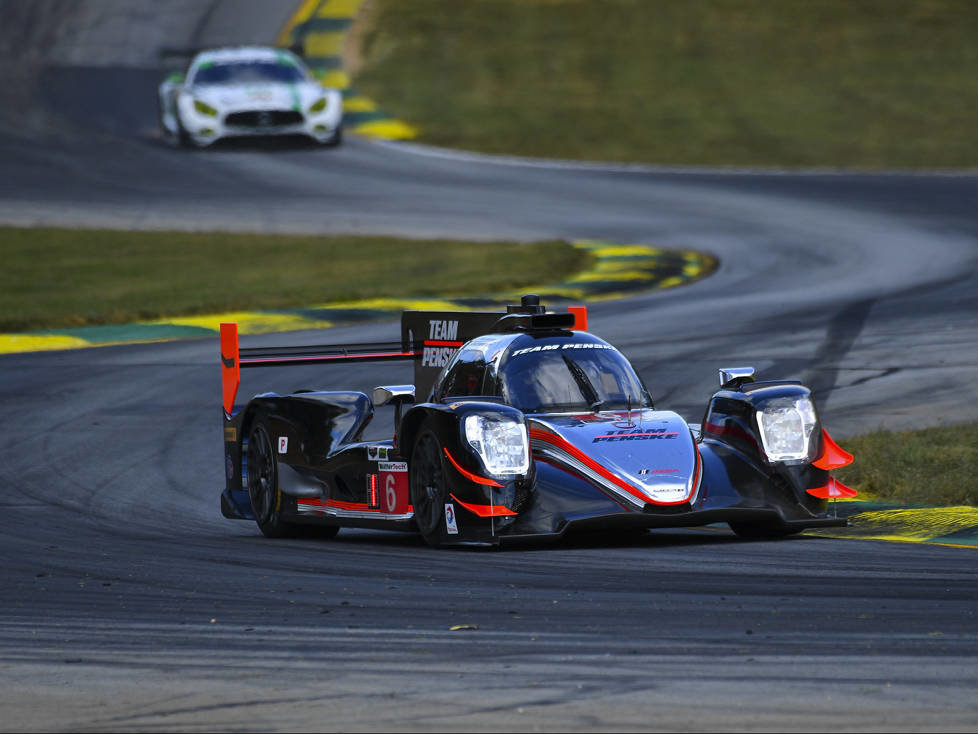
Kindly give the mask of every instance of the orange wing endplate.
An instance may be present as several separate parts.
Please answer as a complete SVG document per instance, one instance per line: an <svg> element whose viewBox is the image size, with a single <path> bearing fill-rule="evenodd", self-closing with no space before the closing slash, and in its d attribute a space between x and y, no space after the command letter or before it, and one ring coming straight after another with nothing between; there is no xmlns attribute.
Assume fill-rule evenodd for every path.
<svg viewBox="0 0 978 734"><path fill-rule="evenodd" d="M237 323L221 323L220 328L220 347L221 351L223 406L226 416L231 417L238 388L240 384L240 366Z"/></svg>

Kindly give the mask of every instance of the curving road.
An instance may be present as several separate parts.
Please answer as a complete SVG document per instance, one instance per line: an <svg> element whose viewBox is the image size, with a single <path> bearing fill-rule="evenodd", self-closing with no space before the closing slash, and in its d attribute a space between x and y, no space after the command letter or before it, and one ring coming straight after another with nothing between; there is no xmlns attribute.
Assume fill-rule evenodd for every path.
<svg viewBox="0 0 978 734"><path fill-rule="evenodd" d="M723 530L658 531L641 538L600 538L504 552L435 552L410 535L345 531L334 541L266 541L251 524L223 521L216 502L222 481L217 344L208 340L0 357L2 558L0 610L0 730L370 730L545 729L978 730L978 578L973 550L945 547L801 538L775 543L744 543ZM194 1L35 0L0 4L0 58L12 71L0 105L0 221L4 224L370 233L487 238L595 237L702 249L721 257L720 272L692 287L591 307L591 329L621 346L638 366L659 403L697 420L722 365L751 363L766 375L803 378L813 386L834 436L978 419L978 175L679 171L504 160L353 139L337 150L237 148L193 153L170 150L155 138L156 53L160 46L272 39L294 3ZM327 384L366 388L404 378L398 367L246 372L242 393ZM249 343L394 339L395 324L250 339Z"/></svg>

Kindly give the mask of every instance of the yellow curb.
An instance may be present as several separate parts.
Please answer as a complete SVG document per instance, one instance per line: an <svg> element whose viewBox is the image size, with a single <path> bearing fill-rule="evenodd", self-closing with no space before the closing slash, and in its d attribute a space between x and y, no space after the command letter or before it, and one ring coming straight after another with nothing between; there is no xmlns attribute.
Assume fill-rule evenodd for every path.
<svg viewBox="0 0 978 734"><path fill-rule="evenodd" d="M157 325L171 325L197 327L219 331L221 322L237 322L241 333L254 334L331 327L332 323L325 320L308 318L294 314L288 314L253 312L227 312L229 313L160 319L142 323Z"/></svg>
<svg viewBox="0 0 978 734"><path fill-rule="evenodd" d="M850 527L835 529L821 529L806 531L807 534L836 538L937 544L975 549L973 544L958 544L951 541L935 541L934 539L950 535L956 532L978 527L978 508L967 506L954 506L950 507L902 508L870 511L854 514L849 518Z"/></svg>
<svg viewBox="0 0 978 734"><path fill-rule="evenodd" d="M418 129L400 120L390 119L370 121L356 126L352 130L361 135L389 140L403 140L416 138L418 134Z"/></svg>
<svg viewBox="0 0 978 734"><path fill-rule="evenodd" d="M884 531L888 537L892 536L892 525L900 525L899 537L904 539L923 540L948 535L958 531L978 526L978 508L966 506L935 508L915 508L895 509L858 513L849 520L862 538L868 533Z"/></svg>
<svg viewBox="0 0 978 734"><path fill-rule="evenodd" d="M294 31L309 19L354 20L364 0L305 0L287 22L278 37L278 46L288 47L301 40L306 55L312 57L342 57L343 48L348 31L311 31L303 34L301 39L296 38ZM366 122L351 128L355 132L365 136L387 140L408 140L417 137L418 129L404 122L392 118ZM344 69L335 69L326 71L314 69L313 73L325 87L347 91L351 85L351 79ZM377 105L369 99L358 97L344 102L344 111L352 113L378 111Z"/></svg>
<svg viewBox="0 0 978 734"><path fill-rule="evenodd" d="M592 241L580 241L577 245L589 249L596 255L602 257L629 256L636 256L640 255L653 256L662 254L663 250L651 246L634 244L628 245L606 245Z"/></svg>
<svg viewBox="0 0 978 734"><path fill-rule="evenodd" d="M325 72L315 72L321 83L326 87L341 90L349 89L350 83L349 76L343 70L332 70Z"/></svg>
<svg viewBox="0 0 978 734"><path fill-rule="evenodd" d="M351 18L355 16L363 0L325 0L315 14L317 18L336 19L340 19Z"/></svg>
<svg viewBox="0 0 978 734"><path fill-rule="evenodd" d="M599 267L594 271L573 277L567 282L574 283L601 282L610 280L617 281L629 281L634 282L655 280L655 275L647 272L634 270L616 270L612 268L603 268Z"/></svg>
<svg viewBox="0 0 978 734"><path fill-rule="evenodd" d="M434 299L413 299L377 298L340 302L333 302L311 307L315 309L322 309L339 310L343 309L395 311L408 310L424 310L441 311L466 310L451 301Z"/></svg>
<svg viewBox="0 0 978 734"><path fill-rule="evenodd" d="M71 336L61 335L34 335L0 334L0 354L69 349L91 346L89 342L83 339Z"/></svg>
<svg viewBox="0 0 978 734"><path fill-rule="evenodd" d="M308 56L314 57L319 56L339 56L342 52L346 32L310 32L305 35L303 45L304 53Z"/></svg>
<svg viewBox="0 0 978 734"><path fill-rule="evenodd" d="M296 27L310 18L321 0L304 0L296 11L290 18L279 34L277 41L277 46L288 47L293 43L292 32Z"/></svg>
<svg viewBox="0 0 978 734"><path fill-rule="evenodd" d="M344 100L343 105L344 111L351 113L373 112L378 109L376 104L371 100L365 97L359 96L354 97L349 97Z"/></svg>

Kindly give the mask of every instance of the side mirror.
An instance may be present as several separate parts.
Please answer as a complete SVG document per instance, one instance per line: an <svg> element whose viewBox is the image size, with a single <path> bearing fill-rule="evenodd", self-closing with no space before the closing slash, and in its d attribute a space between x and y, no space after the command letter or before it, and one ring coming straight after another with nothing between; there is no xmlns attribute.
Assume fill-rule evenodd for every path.
<svg viewBox="0 0 978 734"><path fill-rule="evenodd" d="M719 380L721 389L734 390L738 390L744 383L754 382L754 367L734 367L732 368L719 368Z"/></svg>
<svg viewBox="0 0 978 734"><path fill-rule="evenodd" d="M398 385L396 386L378 386L373 389L372 399L375 407L391 404L393 404L395 409L395 431L399 430L401 419L402 407L404 403L413 404L415 401L415 385Z"/></svg>
<svg viewBox="0 0 978 734"><path fill-rule="evenodd" d="M381 406L393 403L396 405L406 403L414 403L415 399L415 389L414 385L399 385L397 386L379 386L374 388L372 398L375 406Z"/></svg>

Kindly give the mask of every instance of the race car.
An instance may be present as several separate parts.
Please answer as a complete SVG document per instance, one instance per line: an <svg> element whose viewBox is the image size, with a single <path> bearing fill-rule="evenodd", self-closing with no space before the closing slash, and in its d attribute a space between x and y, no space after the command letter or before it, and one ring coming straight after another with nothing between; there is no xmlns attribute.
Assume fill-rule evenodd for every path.
<svg viewBox="0 0 978 734"><path fill-rule="evenodd" d="M720 368L720 389L709 399L701 425L689 424L675 412L657 408L643 381L620 350L588 331L586 306L550 313L530 294L504 313L407 311L402 314L400 343L239 349L236 324L222 324L221 339L226 484L220 499L224 517L254 520L266 537L293 536L316 524L327 537L346 527L418 531L431 546L490 545L541 538L558 539L573 530L676 527L726 523L742 538L774 538L809 528L846 525L846 520L829 513L829 499L856 495L830 473L853 460L822 428L809 388L793 380L756 380L751 368ZM242 368L369 360L412 360L415 384L382 385L372 391L314 390L256 395L243 408L235 404ZM365 440L364 429L381 407L394 412L392 436Z"/></svg>
<svg viewBox="0 0 978 734"><path fill-rule="evenodd" d="M298 56L288 50L267 47L245 46L201 51L194 56L186 73L174 72L158 88L161 130L165 141L204 148L225 138L264 136L302 136L328 146L340 144L342 135L342 99L340 91L322 86Z"/></svg>

